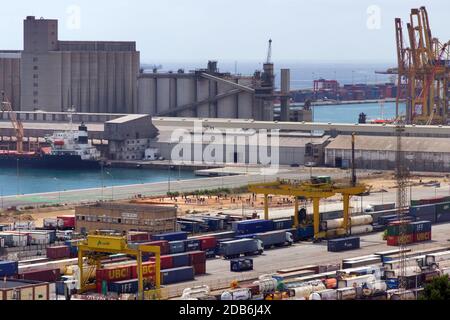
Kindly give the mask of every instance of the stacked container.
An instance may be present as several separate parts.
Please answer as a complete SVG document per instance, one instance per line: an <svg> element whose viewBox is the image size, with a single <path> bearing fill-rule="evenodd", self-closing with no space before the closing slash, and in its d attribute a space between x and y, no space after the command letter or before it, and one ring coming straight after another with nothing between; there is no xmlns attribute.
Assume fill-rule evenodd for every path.
<svg viewBox="0 0 450 320"><path fill-rule="evenodd" d="M12 277L17 275L18 273L18 262L16 261L0 261L0 277Z"/></svg>
<svg viewBox="0 0 450 320"><path fill-rule="evenodd" d="M192 251L196 251L201 250L200 246L200 242L202 242L198 239L188 239L184 241L185 243L185 251L187 252Z"/></svg>
<svg viewBox="0 0 450 320"><path fill-rule="evenodd" d="M170 252L170 254L173 254L185 252L185 243L182 239L181 241L173 241L169 242Z"/></svg>
<svg viewBox="0 0 450 320"><path fill-rule="evenodd" d="M387 245L392 246L397 246L402 243L405 244L410 244L414 242L413 233L413 229L412 224L399 221L393 221L387 228ZM401 228L404 230L401 232Z"/></svg>
<svg viewBox="0 0 450 320"><path fill-rule="evenodd" d="M430 221L417 221L419 222L415 222L411 223L413 230L413 242L419 242L430 241L432 238L432 225Z"/></svg>
<svg viewBox="0 0 450 320"><path fill-rule="evenodd" d="M206 273L206 253L203 251L195 251L193 252L189 252L189 265L193 267L195 275L202 275Z"/></svg>
<svg viewBox="0 0 450 320"><path fill-rule="evenodd" d="M56 269L49 269L34 271L23 272L19 274L18 278L20 279L37 281L48 282L55 282L59 280L60 278L60 269L58 268Z"/></svg>
<svg viewBox="0 0 450 320"><path fill-rule="evenodd" d="M187 281L194 280L194 268L191 266L187 267L184 267L169 269L161 271L161 282L164 286L165 285Z"/></svg>
<svg viewBox="0 0 450 320"><path fill-rule="evenodd" d="M150 240L150 236L148 232L134 231L129 231L127 235L127 240L130 242L147 242Z"/></svg>
<svg viewBox="0 0 450 320"><path fill-rule="evenodd" d="M58 221L58 225L61 229L66 230L75 229L75 216L73 215L66 215L62 216L59 216L57 217Z"/></svg>
<svg viewBox="0 0 450 320"><path fill-rule="evenodd" d="M421 221L425 220L434 223L436 222L436 210L438 206L434 204L429 204L427 205L411 206L409 210L409 212L410 216L414 216L416 219Z"/></svg>
<svg viewBox="0 0 450 320"><path fill-rule="evenodd" d="M173 241L179 241L186 240L187 238L188 233L186 232L181 231L179 232L164 233L162 234L152 235L151 239L153 240L151 241L158 241L162 240Z"/></svg>

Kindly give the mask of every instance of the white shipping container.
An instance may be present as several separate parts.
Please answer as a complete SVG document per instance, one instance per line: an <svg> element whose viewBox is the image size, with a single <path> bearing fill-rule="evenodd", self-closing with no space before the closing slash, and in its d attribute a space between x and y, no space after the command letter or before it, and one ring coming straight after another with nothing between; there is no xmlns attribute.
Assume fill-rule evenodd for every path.
<svg viewBox="0 0 450 320"><path fill-rule="evenodd" d="M406 267L405 270L405 276L409 276L421 274L422 271L421 268L417 266L412 266L414 267ZM398 267L397 269L385 270L385 277L390 279L395 278L397 278L401 273L401 271Z"/></svg>
<svg viewBox="0 0 450 320"><path fill-rule="evenodd" d="M353 277L345 279L342 279L338 280L338 288L357 287L361 287L365 284L369 282L373 282L377 280L376 279L374 275L370 274L369 275L365 275Z"/></svg>
<svg viewBox="0 0 450 320"><path fill-rule="evenodd" d="M221 296L221 300L250 300L251 298L251 293L250 289L237 289L235 290L227 291L223 292Z"/></svg>
<svg viewBox="0 0 450 320"><path fill-rule="evenodd" d="M351 229L351 234L354 235L368 233L373 232L373 226L371 225L360 225L358 226L352 226Z"/></svg>
<svg viewBox="0 0 450 320"><path fill-rule="evenodd" d="M50 234L46 232L32 232L28 233L30 237L30 242L32 245L41 244L49 244L50 242Z"/></svg>
<svg viewBox="0 0 450 320"><path fill-rule="evenodd" d="M383 263L383 268L384 266L386 271L387 270L399 269L401 265L401 261L399 260L392 260L394 261L390 261ZM405 267L418 267L420 266L419 262L420 258L418 257L419 258L413 257L415 258L410 258L405 260Z"/></svg>

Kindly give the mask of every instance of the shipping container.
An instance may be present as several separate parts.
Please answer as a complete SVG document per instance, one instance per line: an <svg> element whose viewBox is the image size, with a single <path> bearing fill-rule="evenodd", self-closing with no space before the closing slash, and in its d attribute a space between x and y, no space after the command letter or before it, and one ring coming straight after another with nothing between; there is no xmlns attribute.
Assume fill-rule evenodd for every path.
<svg viewBox="0 0 450 320"><path fill-rule="evenodd" d="M341 279L338 280L338 288L357 287L361 287L367 283L376 281L376 277L372 274L369 274L365 275L353 277Z"/></svg>
<svg viewBox="0 0 450 320"><path fill-rule="evenodd" d="M234 231L223 231L225 232L214 233L206 235L198 236L193 236L188 238L193 239L197 239L202 238L207 236L209 237L213 237L218 240L223 239L235 238L236 232Z"/></svg>
<svg viewBox="0 0 450 320"><path fill-rule="evenodd" d="M300 240L307 240L313 237L314 235L314 229L313 225L309 225L305 226L299 226L297 229L297 235Z"/></svg>
<svg viewBox="0 0 450 320"><path fill-rule="evenodd" d="M413 241L414 243L430 241L432 240L432 232L430 231L426 232L416 233L413 234Z"/></svg>
<svg viewBox="0 0 450 320"><path fill-rule="evenodd" d="M350 250L359 249L360 247L360 238L358 237L349 237L345 238L342 238L330 240L328 240L328 251L331 252L338 252Z"/></svg>
<svg viewBox="0 0 450 320"><path fill-rule="evenodd" d="M399 282L404 284L404 289L413 289L421 287L423 284L423 277L420 273L416 275L400 276L399 278Z"/></svg>
<svg viewBox="0 0 450 320"><path fill-rule="evenodd" d="M374 256L374 257L362 259L360 260L351 260L343 261L342 264L342 268L344 269L361 267L363 266L376 265L382 262L381 259L382 258L378 256Z"/></svg>
<svg viewBox="0 0 450 320"><path fill-rule="evenodd" d="M131 278L132 276L132 268L131 264L125 264L127 265L111 266L110 266L102 268L96 270L96 278L97 282L100 281L108 281L106 282L115 281L126 280Z"/></svg>
<svg viewBox="0 0 450 320"><path fill-rule="evenodd" d="M70 258L70 248L67 246L55 246L53 247L47 247L46 250L46 255L49 259L53 259L54 260L59 259Z"/></svg>
<svg viewBox="0 0 450 320"><path fill-rule="evenodd" d="M237 234L252 234L266 232L275 230L274 229L274 224L272 220L255 219L253 220L247 220L235 222L232 223L232 228L236 233Z"/></svg>
<svg viewBox="0 0 450 320"><path fill-rule="evenodd" d="M431 222L434 223L436 222L436 211L438 206L434 204L427 204L429 205L424 205L414 206L410 207L409 211L409 215L412 216L416 217L417 220L426 220Z"/></svg>
<svg viewBox="0 0 450 320"><path fill-rule="evenodd" d="M194 280L194 268L191 266L187 267L184 267L169 269L161 271L161 283L164 285L172 284L187 281Z"/></svg>
<svg viewBox="0 0 450 320"><path fill-rule="evenodd" d="M230 260L230 271L235 272L239 272L253 270L253 259L245 258L241 258L243 259L236 259Z"/></svg>
<svg viewBox="0 0 450 320"><path fill-rule="evenodd" d="M194 274L197 275L202 275L206 274L206 262L200 262L202 263L197 263L192 265L192 266L194 270Z"/></svg>
<svg viewBox="0 0 450 320"><path fill-rule="evenodd" d="M126 280L114 282L109 283L109 291L112 292L119 294L134 294L138 292L139 283L138 279L129 279L131 280Z"/></svg>
<svg viewBox="0 0 450 320"><path fill-rule="evenodd" d="M59 280L60 278L60 269L47 269L43 270L35 271L24 272L20 272L18 276L19 279L38 281L47 282L55 282Z"/></svg>
<svg viewBox="0 0 450 320"><path fill-rule="evenodd" d="M277 219L273 220L273 224L274 230L280 230L291 229L293 225L293 222L291 218L286 218L282 219Z"/></svg>
<svg viewBox="0 0 450 320"><path fill-rule="evenodd" d="M410 222L393 221L392 223L391 221L387 227L387 236L398 236L401 234L399 233L406 234L412 234L413 232L413 226Z"/></svg>
<svg viewBox="0 0 450 320"><path fill-rule="evenodd" d="M156 273L156 266L155 262L143 262L142 265L143 278L147 280L146 281L150 282L154 282L155 281ZM131 278L138 278L138 275L137 264L133 264L131 267Z"/></svg>
<svg viewBox="0 0 450 320"><path fill-rule="evenodd" d="M188 233L183 231L179 231L181 232L173 232L160 234L154 235L151 236L152 241L158 241L162 240L173 241L179 241L186 240L187 238Z"/></svg>
<svg viewBox="0 0 450 320"><path fill-rule="evenodd" d="M184 232L193 233L199 233L201 230L201 225L199 222L187 221L177 221L177 225L178 225L180 230Z"/></svg>
<svg viewBox="0 0 450 320"><path fill-rule="evenodd" d="M137 249L140 246L155 246L160 247L160 253L161 255L165 255L170 254L170 246L168 241L166 240L162 240L160 241L154 241L138 243L128 244L129 247L133 249ZM150 253L146 253L144 254L148 256L152 256L154 254Z"/></svg>
<svg viewBox="0 0 450 320"><path fill-rule="evenodd" d="M0 277L9 277L16 276L18 273L18 262L16 261L0 261Z"/></svg>
<svg viewBox="0 0 450 320"><path fill-rule="evenodd" d="M201 241L197 239L188 239L184 241L185 245L185 251L189 252L190 251L196 251L200 250L201 247L200 244Z"/></svg>
<svg viewBox="0 0 450 320"><path fill-rule="evenodd" d="M431 232L432 228L432 223L429 221L423 221L424 220L420 221L412 222L409 224L411 224L413 233Z"/></svg>
<svg viewBox="0 0 450 320"><path fill-rule="evenodd" d="M224 242L220 242L219 254L224 256L226 259L231 258L236 258L243 254L247 255L254 254L260 254L264 251L263 246L261 241L256 239L239 239L241 240L236 240Z"/></svg>
<svg viewBox="0 0 450 320"><path fill-rule="evenodd" d="M450 221L450 202L445 202L447 203L442 203L436 204L436 221L437 223L448 222Z"/></svg>
<svg viewBox="0 0 450 320"><path fill-rule="evenodd" d="M130 242L146 242L150 241L150 236L148 232L134 231L129 231L127 235L127 240Z"/></svg>
<svg viewBox="0 0 450 320"><path fill-rule="evenodd" d="M199 240L200 250L205 251L209 249L213 249L216 247L217 243L217 239L213 236L206 236L196 239Z"/></svg>
<svg viewBox="0 0 450 320"><path fill-rule="evenodd" d="M414 239L413 234L405 234L407 235L397 236L388 236L387 239L387 245L390 246L397 246L401 244L412 244Z"/></svg>
<svg viewBox="0 0 450 320"><path fill-rule="evenodd" d="M162 255L164 256L160 256L160 269L171 269L174 267L173 264L173 259L171 255ZM155 257L151 257L150 260L152 262L156 261L155 260Z"/></svg>
<svg viewBox="0 0 450 320"><path fill-rule="evenodd" d="M172 263L173 267L171 268L176 268L180 267L189 266L190 264L190 255L187 253L181 253L179 254L175 254L171 255L172 259Z"/></svg>
<svg viewBox="0 0 450 320"><path fill-rule="evenodd" d="M195 252L190 252L188 253L189 257L189 264L187 265L192 265L200 263L205 263L206 261L206 252L202 251L193 251Z"/></svg>
<svg viewBox="0 0 450 320"><path fill-rule="evenodd" d="M170 241L169 244L170 250L169 248L171 254L181 253L185 251L185 243L182 239L181 241Z"/></svg>
<svg viewBox="0 0 450 320"><path fill-rule="evenodd" d="M59 221L58 220L58 225L62 225L60 228L64 230L75 229L75 216L73 215L66 215L62 216L58 216L57 218ZM61 221L63 222L60 222Z"/></svg>
<svg viewBox="0 0 450 320"><path fill-rule="evenodd" d="M263 233L259 233L255 234L253 238L261 240L265 249L275 246L292 245L294 241L291 233L285 230L274 230L276 231L271 231Z"/></svg>

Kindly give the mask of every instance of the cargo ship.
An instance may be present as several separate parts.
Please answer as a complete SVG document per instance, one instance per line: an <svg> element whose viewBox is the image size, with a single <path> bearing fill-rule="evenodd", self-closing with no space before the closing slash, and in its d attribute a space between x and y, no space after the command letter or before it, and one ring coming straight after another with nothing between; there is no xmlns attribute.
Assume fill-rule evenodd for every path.
<svg viewBox="0 0 450 320"><path fill-rule="evenodd" d="M6 150L0 150L0 166L13 166L34 168L55 169L100 169L102 163L100 151L95 148L88 140L88 133L86 125L82 123L77 130L71 130L54 132L53 135L45 137L47 143L51 147L42 147L36 152L22 152Z"/></svg>

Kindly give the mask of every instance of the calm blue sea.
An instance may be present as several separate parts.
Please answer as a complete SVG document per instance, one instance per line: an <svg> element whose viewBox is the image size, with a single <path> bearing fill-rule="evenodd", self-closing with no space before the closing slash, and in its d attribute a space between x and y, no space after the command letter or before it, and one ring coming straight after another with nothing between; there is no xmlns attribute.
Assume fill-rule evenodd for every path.
<svg viewBox="0 0 450 320"><path fill-rule="evenodd" d="M0 168L0 193L4 196L22 194L38 193L67 190L72 190L90 188L100 188L102 185L102 175L101 170L96 171L70 170L65 171L59 170L47 170L24 168L19 168L18 176L16 168ZM139 169L105 168L103 172L103 186L114 186L135 184L159 182L168 181L169 170ZM180 180L192 179L197 178L192 171L181 171L175 168L170 171L171 181Z"/></svg>

